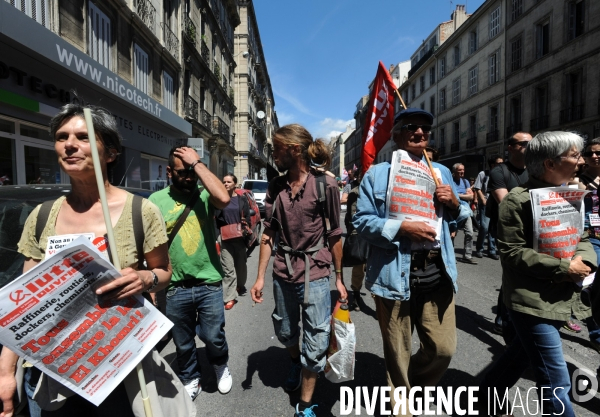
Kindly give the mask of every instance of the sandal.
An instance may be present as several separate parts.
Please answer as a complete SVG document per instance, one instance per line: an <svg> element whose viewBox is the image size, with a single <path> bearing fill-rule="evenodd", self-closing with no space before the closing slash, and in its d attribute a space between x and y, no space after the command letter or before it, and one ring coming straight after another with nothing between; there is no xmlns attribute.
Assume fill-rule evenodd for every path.
<svg viewBox="0 0 600 417"><path fill-rule="evenodd" d="M571 320L567 320L563 326L563 328L569 331L576 333L580 333L581 331L581 327L572 321Z"/></svg>
<svg viewBox="0 0 600 417"><path fill-rule="evenodd" d="M224 308L226 309L224 310L231 310L234 306L236 304L236 300L231 300L226 303L225 304Z"/></svg>

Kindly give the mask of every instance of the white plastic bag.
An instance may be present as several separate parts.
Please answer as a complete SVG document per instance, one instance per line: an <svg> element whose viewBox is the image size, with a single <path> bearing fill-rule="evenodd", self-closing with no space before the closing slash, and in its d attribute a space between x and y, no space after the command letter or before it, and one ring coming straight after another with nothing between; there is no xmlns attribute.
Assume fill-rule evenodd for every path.
<svg viewBox="0 0 600 417"><path fill-rule="evenodd" d="M327 354L327 361L325 369L325 377L332 382L338 383L353 380L354 376L356 336L354 323L348 323L332 318L331 328L330 342Z"/></svg>

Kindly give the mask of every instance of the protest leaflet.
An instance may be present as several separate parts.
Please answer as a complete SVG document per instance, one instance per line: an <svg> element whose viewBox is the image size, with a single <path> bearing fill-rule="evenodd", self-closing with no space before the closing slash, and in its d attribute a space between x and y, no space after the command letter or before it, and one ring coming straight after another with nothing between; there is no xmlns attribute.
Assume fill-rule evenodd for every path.
<svg viewBox="0 0 600 417"><path fill-rule="evenodd" d="M96 405L100 404L152 349L173 325L170 321L141 296L132 297L116 302L105 303L94 290L121 275L114 266L104 259L87 237L81 236L0 290L0 342L46 374Z"/></svg>
<svg viewBox="0 0 600 417"><path fill-rule="evenodd" d="M575 254L576 248L584 229L584 207L583 200L588 191L565 187L553 187L530 190L530 196L533 213L533 229L534 233L533 250L558 258L571 259Z"/></svg>
<svg viewBox="0 0 600 417"><path fill-rule="evenodd" d="M435 206L433 198L436 188L434 180L427 164L403 150L393 152L388 188L386 204L388 208L387 217L391 219L417 221L423 221L436 230L437 235L436 239L438 242L441 234L443 211L443 204ZM440 170L436 168L434 173L438 179L442 178Z"/></svg>

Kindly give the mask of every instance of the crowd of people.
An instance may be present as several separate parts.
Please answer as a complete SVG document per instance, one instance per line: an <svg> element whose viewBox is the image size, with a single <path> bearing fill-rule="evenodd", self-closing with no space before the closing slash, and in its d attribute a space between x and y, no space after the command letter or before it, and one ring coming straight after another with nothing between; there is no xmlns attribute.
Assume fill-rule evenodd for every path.
<svg viewBox="0 0 600 417"><path fill-rule="evenodd" d="M558 331L576 314L589 328L592 346L600 352L600 330L588 307L583 305L577 284L597 269L600 253L600 203L596 192L600 185L600 138L585 145L579 135L563 132L545 132L534 137L522 131L508 138L508 161L494 157L472 183L464 178L465 164L457 163L450 169L437 162L437 152L428 146L433 116L424 110L408 108L396 115L390 135L398 150L418 164L427 152L437 181L431 202L441 217L439 230L418 219L399 220L388 217L390 162L378 163L363 173L352 169L340 194L337 178L324 174L332 158L326 144L295 123L276 129L273 138L274 162L282 175L269 182L255 282L249 291L253 302L263 303L267 268L273 257L273 331L290 356L290 365L281 386L288 392L300 390L300 399L293 412L300 417L316 416L312 400L318 376L325 368L331 328L331 303L330 279L333 275L338 298L346 300L359 312L363 285L373 296L382 339L387 383L392 388L437 385L448 368L457 346L455 302L458 276L454 242L457 230L464 230L464 263L475 265L485 255L502 263L502 289L498 299L496 329L506 340L507 350L494 362L481 381L481 393L492 387L502 389L513 387L525 369L533 368L543 415L575 415L569 398L570 380ZM246 194L235 192L239 181L231 172L220 179L203 164L195 150L184 146L171 149L166 170L169 186L154 193L140 206L145 234L142 246L130 231L135 208L132 195L108 183L108 173L121 151L121 140L113 116L101 108L91 107L106 195L123 265L122 277L96 291L108 300L149 292L160 305L159 292L165 291L164 312L173 323L172 336L176 351L176 372L154 351L143 361L164 373L163 386L155 386L161 415L195 416L194 400L203 388L195 337L202 339L221 394L230 392L234 380L228 368L229 352L225 330L225 311L234 307L238 296L246 293L248 224L254 214ZM41 236L36 235L39 207L28 217L18 250L26 257L24 272L44 260L48 236L91 232L100 237L106 233L95 178L87 129L81 106L70 103L51 121L51 131L59 163L70 179L72 191L54 202ZM0 355L0 395L5 417L13 411L16 387L23 383L31 416L73 415L108 416L143 415L138 388L128 377L98 408L33 367L27 367L22 382L15 377L19 356L5 347ZM530 190L567 184L591 190L585 201L586 219L574 257L565 260L534 251ZM347 206L343 219L348 235L355 233L370 244L367 262L353 267L349 293L343 278L341 206ZM412 356L412 336L416 329L421 348ZM494 399L482 398L482 405Z"/></svg>

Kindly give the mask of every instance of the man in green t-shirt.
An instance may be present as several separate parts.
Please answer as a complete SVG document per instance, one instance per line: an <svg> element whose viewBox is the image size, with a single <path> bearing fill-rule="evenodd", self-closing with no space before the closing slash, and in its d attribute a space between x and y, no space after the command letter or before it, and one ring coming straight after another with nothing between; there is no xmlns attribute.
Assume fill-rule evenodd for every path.
<svg viewBox="0 0 600 417"><path fill-rule="evenodd" d="M165 220L169 241L169 252L173 273L167 292L167 316L174 324L172 333L177 352L178 374L192 400L201 392L200 377L200 366L198 362L195 342L196 328L199 338L205 343L208 361L212 364L216 372L219 392L226 394L232 389L232 378L228 369L228 347L224 332L225 320L222 287L222 271L216 247L216 236L213 210L224 208L229 202L229 196L221 181L202 163L194 148L180 147L171 149L166 176L172 181L170 186L151 195L149 199L158 206ZM198 178L205 188L200 192ZM180 216L185 216L185 220L178 224Z"/></svg>

